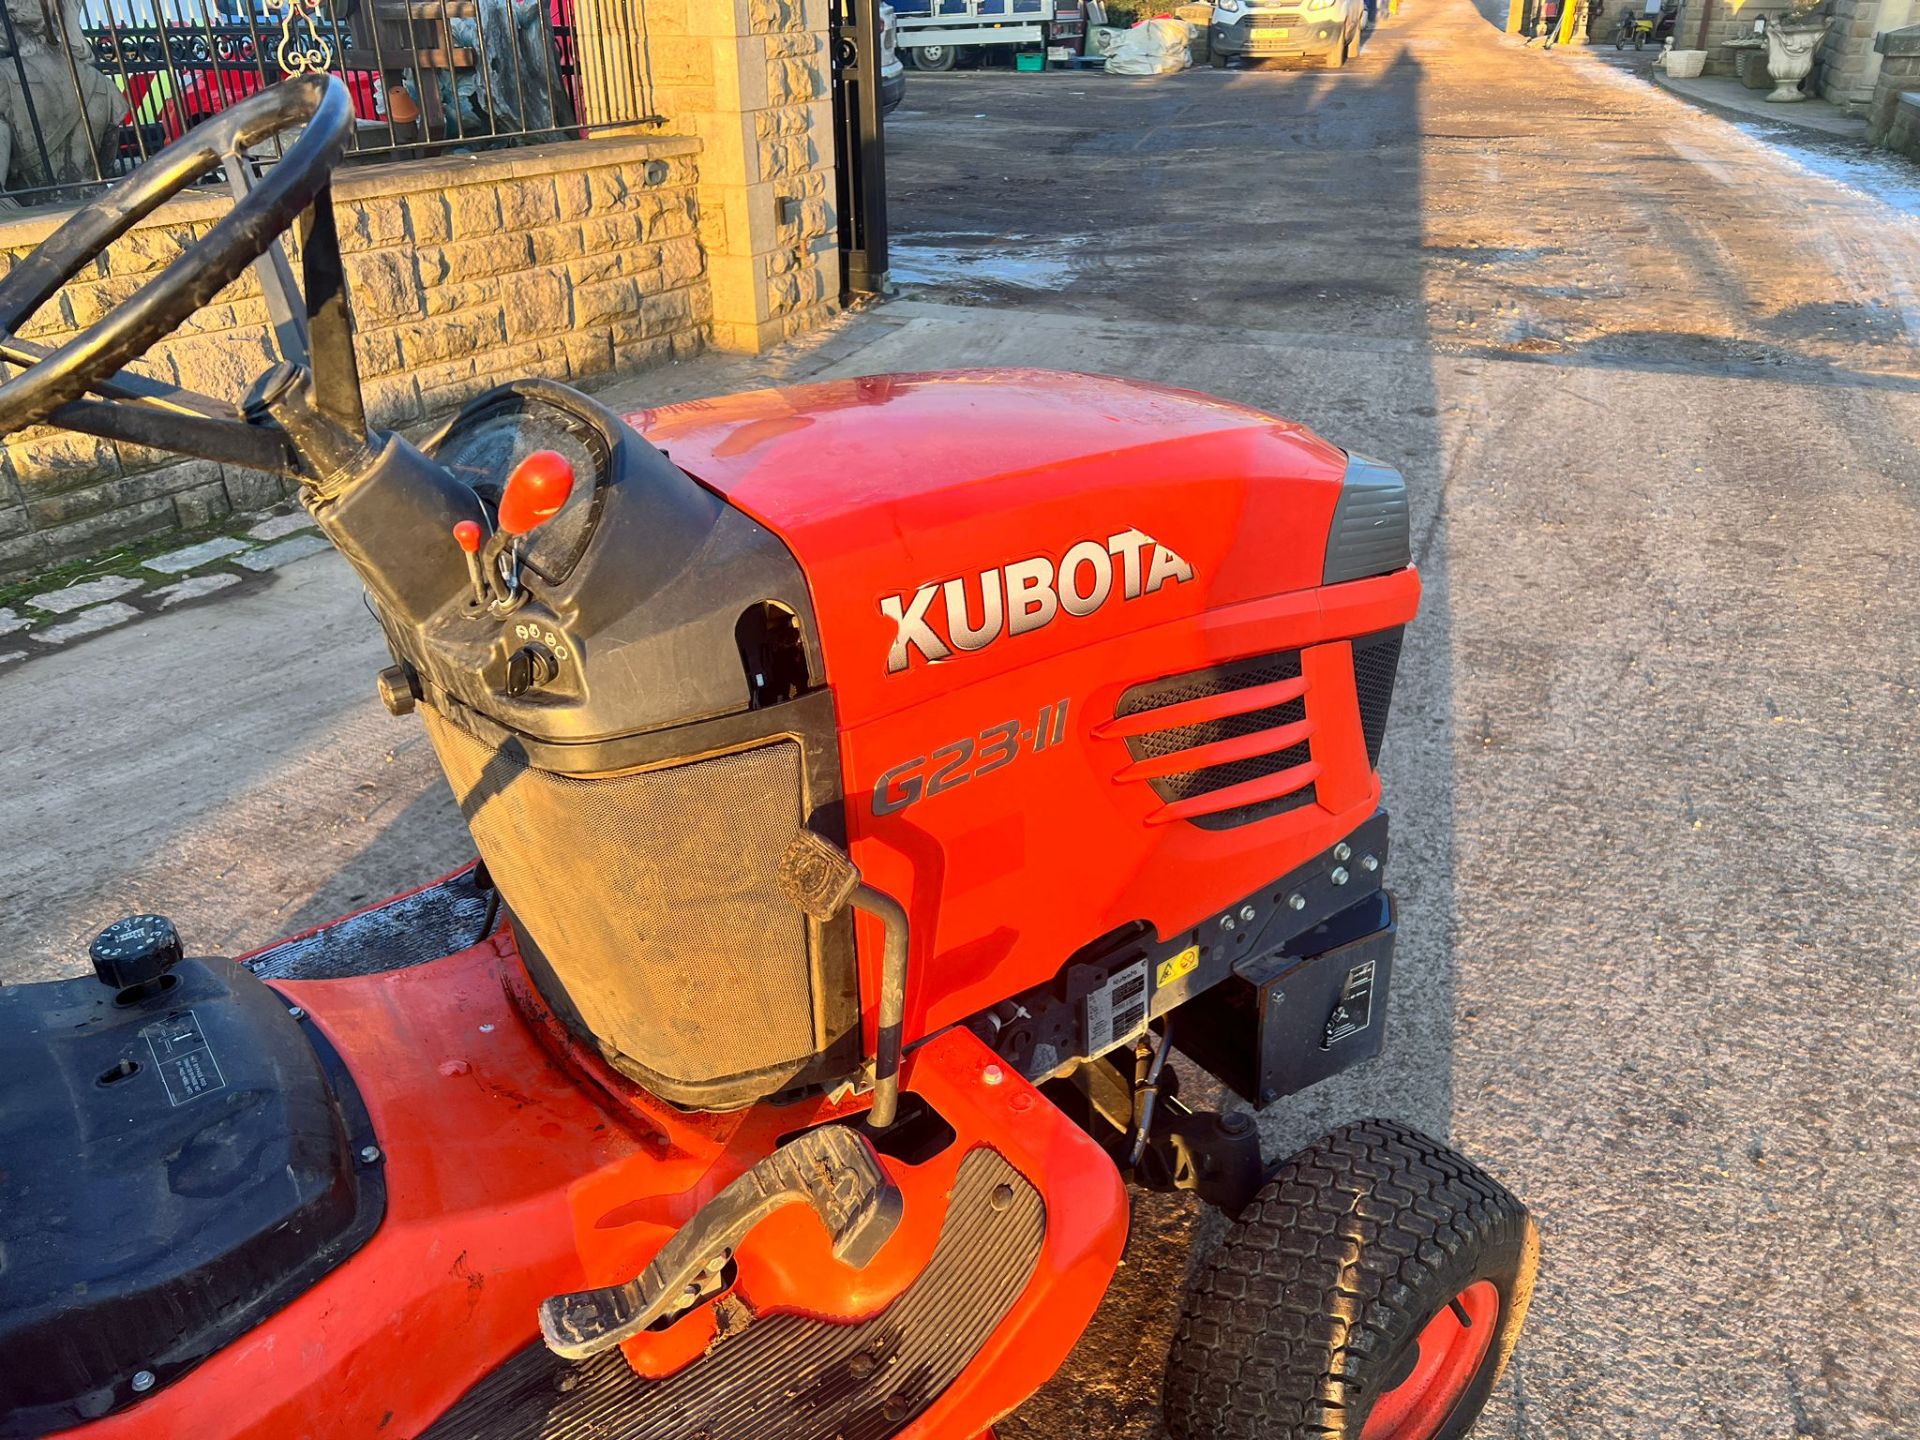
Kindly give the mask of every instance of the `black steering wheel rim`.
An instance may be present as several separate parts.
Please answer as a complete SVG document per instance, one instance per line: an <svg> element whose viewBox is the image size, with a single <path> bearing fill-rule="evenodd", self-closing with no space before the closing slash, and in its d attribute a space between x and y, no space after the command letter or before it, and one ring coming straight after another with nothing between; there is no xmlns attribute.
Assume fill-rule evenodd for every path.
<svg viewBox="0 0 1920 1440"><path fill-rule="evenodd" d="M333 76L312 74L270 86L205 121L80 209L0 282L0 334L9 339L78 272L158 207L228 159L244 159L246 149L280 130L305 126L281 159L205 234L121 304L72 339L0 384L0 436L34 425L106 381L175 329L245 271L327 190L352 126L351 100L343 84Z"/></svg>

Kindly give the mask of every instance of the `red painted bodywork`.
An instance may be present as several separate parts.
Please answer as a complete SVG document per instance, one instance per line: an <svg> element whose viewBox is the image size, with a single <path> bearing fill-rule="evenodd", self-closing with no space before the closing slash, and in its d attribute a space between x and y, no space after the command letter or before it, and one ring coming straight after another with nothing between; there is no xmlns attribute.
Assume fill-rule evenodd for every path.
<svg viewBox="0 0 1920 1440"><path fill-rule="evenodd" d="M1053 978L1073 951L1121 925L1143 918L1165 937L1198 923L1350 833L1377 805L1380 791L1363 744L1348 641L1411 620L1420 594L1414 571L1321 588L1326 537L1347 457L1300 427L1208 396L1111 378L1033 371L984 371L855 379L669 406L628 417L678 465L784 538L807 575L838 712L852 856L869 882L901 899L913 918L906 1034L909 1042ZM1128 687L1222 661L1300 647L1318 803L1233 830L1176 824L1129 755L1114 707ZM1059 562L1071 545L1131 527L1169 546L1193 566L1194 579L962 653L888 673L895 624L881 612L880 598L1036 555ZM1063 699L1069 703L1065 741L885 816L873 812L876 782L899 763L1016 718L1027 724ZM863 916L860 941L869 1045L878 995L879 929Z"/></svg>
<svg viewBox="0 0 1920 1440"><path fill-rule="evenodd" d="M538 1338L536 1306L547 1295L629 1279L697 1208L790 1133L838 1113L826 1100L719 1115L687 1114L655 1100L574 1045L537 999L505 929L493 941L427 965L363 978L276 983L347 1054L385 1153L388 1214L368 1243L320 1284L182 1378L129 1410L71 1433L93 1440L340 1440L419 1435L477 1379ZM739 1249L736 1292L762 1314L789 1308L852 1321L885 1308L925 1266L945 1217L948 1186L968 1150L989 1143L1041 1190L1049 1223L1032 1281L973 1365L905 1434L916 1440L973 1440L1059 1366L1104 1293L1126 1239L1126 1197L1104 1152L1016 1075L1001 1071L970 1033L953 1031L908 1057L904 1086L940 1110L961 1138L922 1166L884 1162L905 1197L901 1228L865 1271L834 1261L823 1226L804 1206L776 1213ZM639 1372L665 1375L698 1358L712 1334L711 1305L627 1349Z"/></svg>
<svg viewBox="0 0 1920 1440"><path fill-rule="evenodd" d="M1010 1069L955 1023L1056 975L1072 951L1125 923L1145 919L1165 937L1195 924L1333 844L1370 816L1380 796L1361 732L1349 641L1411 619L1420 589L1412 570L1322 588L1322 559L1347 457L1298 427L1206 397L1134 383L1034 371L858 380L693 403L632 417L678 465L784 538L807 576L837 715L851 850L867 881L903 901L912 919L904 1087L940 1110L960 1138L922 1166L886 1162L906 1198L903 1228L864 1272L834 1262L816 1217L795 1206L762 1223L737 1254L739 1292L754 1308L858 1319L886 1307L925 1265L945 1216L947 1188L968 1150L991 1145L1027 1176L1046 1201L1047 1240L1031 1283L972 1366L906 1434L916 1440L975 1440L1058 1368L1102 1297L1126 1238L1126 1195L1106 1153ZM179 1381L84 1432L98 1440L267 1440L418 1435L480 1377L537 1338L536 1306L544 1296L628 1279L716 1192L793 1132L841 1113L824 1099L720 1115L687 1114L657 1101L577 1046L543 1008L504 929L493 941L430 964L371 977L281 984L346 1057L385 1150L389 1213L365 1247L310 1291ZM1132 760L1115 706L1129 686L1283 648L1301 650L1301 675L1251 699L1306 698L1306 726L1316 803L1233 830L1200 829L1150 787L1156 766ZM895 628L880 600L1038 556L1058 565L1070 548L1134 529L1178 554L1192 576L930 663L917 656L890 674ZM1049 732L1067 704L1055 741L908 806L876 814L875 791L890 770L1006 721ZM625 1347L640 1374L667 1375L699 1358L714 1334L711 1305ZM871 1046L882 937L861 918L861 978ZM1193 723L1251 698L1190 701L1174 718Z"/></svg>

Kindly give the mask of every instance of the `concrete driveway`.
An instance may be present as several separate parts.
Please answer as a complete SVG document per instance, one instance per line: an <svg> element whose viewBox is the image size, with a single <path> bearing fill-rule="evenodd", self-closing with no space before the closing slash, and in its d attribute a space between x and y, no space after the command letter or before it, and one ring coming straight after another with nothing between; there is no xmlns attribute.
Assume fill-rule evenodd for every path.
<svg viewBox="0 0 1920 1440"><path fill-rule="evenodd" d="M889 143L903 298L769 363L703 360L630 386L634 403L809 375L1008 362L1103 370L1181 383L1271 408L1408 471L1428 600L1411 638L1384 759L1403 915L1388 1057L1263 1120L1271 1154L1364 1111L1406 1117L1482 1158L1537 1208L1547 1255L1529 1334L1479 1434L1517 1437L1909 1440L1920 1431L1920 1045L1920 720L1920 460L1920 230L1869 172L1772 144L1583 57L1521 49L1463 0L1412 0L1345 72L1231 71L1127 82L1094 76L913 75ZM0 679L1 974L71 971L93 926L131 908L167 909L199 948L236 950L452 866L468 851L415 723L389 720L371 698L380 652L345 569L331 557L291 565L266 586L91 640ZM1150 1200L1111 1301L1066 1373L1002 1428L1005 1438L1148 1437L1196 1208Z"/></svg>

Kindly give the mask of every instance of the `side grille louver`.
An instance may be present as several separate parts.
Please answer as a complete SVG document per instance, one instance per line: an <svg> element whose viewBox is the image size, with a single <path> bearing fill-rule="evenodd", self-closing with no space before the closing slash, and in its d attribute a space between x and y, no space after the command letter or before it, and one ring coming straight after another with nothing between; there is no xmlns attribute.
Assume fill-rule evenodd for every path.
<svg viewBox="0 0 1920 1440"><path fill-rule="evenodd" d="M1319 767L1312 759L1308 742L1313 732L1298 650L1247 659L1133 687L1121 697L1114 720L1100 728L1099 734L1124 739L1133 761L1116 776L1119 781L1145 781L1164 803L1147 818L1156 825L1182 819L1206 829L1226 829L1313 804Z"/></svg>
<svg viewBox="0 0 1920 1440"><path fill-rule="evenodd" d="M1356 692L1369 763L1377 769L1392 698L1404 631L1397 628L1356 639L1353 643L1353 658Z"/></svg>

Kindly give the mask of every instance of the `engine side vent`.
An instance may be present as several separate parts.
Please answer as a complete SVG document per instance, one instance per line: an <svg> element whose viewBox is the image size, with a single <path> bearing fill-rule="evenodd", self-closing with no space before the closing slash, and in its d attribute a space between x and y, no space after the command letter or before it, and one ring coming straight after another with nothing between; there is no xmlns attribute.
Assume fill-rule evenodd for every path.
<svg viewBox="0 0 1920 1440"><path fill-rule="evenodd" d="M1134 762L1120 771L1120 780L1145 780L1165 804L1150 817L1151 824L1183 819L1209 830L1236 827L1314 803L1317 769L1308 744L1313 731L1298 651L1284 651L1233 662L1133 687L1120 698L1115 720L1100 729L1103 734L1124 738Z"/></svg>
<svg viewBox="0 0 1920 1440"><path fill-rule="evenodd" d="M1364 736L1370 765L1377 769L1392 698L1403 636L1401 627L1356 639L1352 646L1355 683Z"/></svg>

